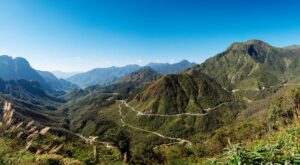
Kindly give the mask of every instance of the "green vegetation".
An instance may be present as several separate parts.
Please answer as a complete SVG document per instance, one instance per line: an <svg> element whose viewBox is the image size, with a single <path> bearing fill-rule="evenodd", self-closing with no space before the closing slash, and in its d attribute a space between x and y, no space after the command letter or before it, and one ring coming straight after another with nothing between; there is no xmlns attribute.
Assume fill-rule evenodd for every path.
<svg viewBox="0 0 300 165"><path fill-rule="evenodd" d="M225 51L221 53L216 56L209 59L202 64L194 70L203 72L216 80L220 84L225 88L229 90L238 89L262 89L263 87L268 88L268 87L280 85L295 78L295 77L299 75L299 57L300 51L296 49L285 49L273 47L264 42L255 40L253 40L243 43L237 43L233 44Z"/></svg>
<svg viewBox="0 0 300 165"><path fill-rule="evenodd" d="M300 125L298 124L296 125L290 126L281 131L274 133L272 133L267 137L262 140L258 140L253 142L247 146L239 144L233 144L229 143L228 147L226 147L224 153L212 159L210 159L209 163L214 164L218 164L218 163L222 164L226 163L231 164L276 164L274 163L281 164L300 164L300 143L299 139L300 131Z"/></svg>
<svg viewBox="0 0 300 165"><path fill-rule="evenodd" d="M6 102L3 110L2 119L0 125L0 163L3 164L57 164L65 165L78 164L78 165L85 164L98 164L98 162L102 162L119 163L120 161L117 150L113 149L107 150L105 146L98 142L87 143L78 137L75 139L66 139L67 136L59 136L49 127L41 128L32 121L26 123L22 122L18 123L14 120L14 116L15 110L12 108L10 103Z"/></svg>
<svg viewBox="0 0 300 165"><path fill-rule="evenodd" d="M41 85L33 81L0 81L0 106L6 107L8 102L12 103L13 108L8 111L0 111L2 122L0 126L0 164L174 164L300 164L300 129L299 120L300 108L299 65L299 49L294 47L288 48L275 48L261 41L254 40L243 43L235 43L224 52L182 73L161 76L149 68L143 68L124 77L120 82L105 87L97 85L82 89L77 89L57 98L44 91Z"/></svg>
<svg viewBox="0 0 300 165"><path fill-rule="evenodd" d="M205 75L200 73L191 76L187 74L168 75L163 77L150 86L145 90L136 96L132 103L138 109L146 113L169 114L173 114L189 112L200 113L205 113L204 109L216 106L221 103L230 101L234 100L233 96L228 92L222 89L223 88Z"/></svg>

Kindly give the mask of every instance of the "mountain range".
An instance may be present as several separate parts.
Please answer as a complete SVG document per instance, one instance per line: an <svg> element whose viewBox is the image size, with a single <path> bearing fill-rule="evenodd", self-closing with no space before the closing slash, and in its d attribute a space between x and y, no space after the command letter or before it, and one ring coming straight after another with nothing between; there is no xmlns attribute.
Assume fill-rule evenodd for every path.
<svg viewBox="0 0 300 165"><path fill-rule="evenodd" d="M75 75L68 78L67 79L67 80L76 84L83 88L94 85L98 85L105 86L112 84L118 81L123 76L134 71L136 71L141 67L137 65L126 65L128 66L120 67L98 68L94 69L84 73L80 73Z"/></svg>
<svg viewBox="0 0 300 165"><path fill-rule="evenodd" d="M59 94L64 92L62 91L71 90L79 87L63 79L57 79L52 73L48 72L38 71L32 68L27 60L23 58L17 57L18 58L13 58L5 55L1 55L3 56L0 56L0 78L4 80L26 80L30 81L32 80L36 81L48 92L54 94Z"/></svg>
<svg viewBox="0 0 300 165"><path fill-rule="evenodd" d="M160 74L152 69L152 68L147 66L142 68L137 71L130 73L124 76L119 82L119 83L134 82L143 84L144 83L149 83L158 80L161 76L161 74Z"/></svg>
<svg viewBox="0 0 300 165"><path fill-rule="evenodd" d="M21 79L30 80L34 80L40 83L40 85L44 87L47 91L51 91L53 90L50 86L45 80L37 71L32 68L26 59L18 57L14 59L11 57L5 55L1 55L3 56L0 56L0 77L4 80L17 80Z"/></svg>
<svg viewBox="0 0 300 165"><path fill-rule="evenodd" d="M70 77L67 80L78 85L83 88L90 86L95 85L105 86L113 84L122 79L123 76L132 72L137 71L142 68L141 66L137 65L126 65L128 66L120 67L98 68L89 71L84 73L80 73ZM186 60L174 64L162 63L151 63L145 66L151 67L154 71L155 71L160 74L168 74L177 73L185 70L186 69L195 65L195 63L191 63Z"/></svg>
<svg viewBox="0 0 300 165"><path fill-rule="evenodd" d="M183 60L177 63L172 64L166 63L150 63L145 66L147 66L151 68L158 73L163 74L173 74L181 72L187 69L188 68L192 67L196 65L196 63L193 63L186 60Z"/></svg>
<svg viewBox="0 0 300 165"><path fill-rule="evenodd" d="M30 102L36 104L42 104L38 101L49 102L53 101L56 102L63 101L61 100L48 94L44 89L37 81L32 81L34 80L28 81L23 79L19 80L4 80L0 79L0 93L8 95L16 98L22 100Z"/></svg>
<svg viewBox="0 0 300 165"><path fill-rule="evenodd" d="M64 144L55 155L55 161L48 157L44 159L51 162L63 162L71 159L88 164L98 164L103 162L107 164L119 164L123 161L133 164L263 164L271 163L286 164L297 164L299 147L300 87L300 48L296 45L279 48L259 40L250 40L245 42L233 43L224 51L208 59L200 64L191 63L185 60L175 64L157 64L151 63L145 66L131 65L120 67L100 68L72 76L66 80L58 79L51 73L32 69L26 59L0 56L0 105L4 105L7 101L12 103L17 113L14 122L21 121L27 123L32 120L37 121L39 125L52 127L47 141ZM25 150L26 145L16 142L11 145L0 145L0 155L2 147L12 152L10 157L3 156L4 160L14 157L19 157L21 152L36 158L42 155L48 155L47 145L40 145L46 140L39 135L34 145ZM3 137L9 142L14 141L15 136L8 135ZM67 81L76 82L77 86ZM37 152L39 147L43 152ZM78 86L86 88L81 90Z"/></svg>

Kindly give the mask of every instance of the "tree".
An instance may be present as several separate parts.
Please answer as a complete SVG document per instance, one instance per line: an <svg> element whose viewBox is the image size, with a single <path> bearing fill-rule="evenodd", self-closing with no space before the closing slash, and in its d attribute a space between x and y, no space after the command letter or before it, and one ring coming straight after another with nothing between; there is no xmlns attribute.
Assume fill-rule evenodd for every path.
<svg viewBox="0 0 300 165"><path fill-rule="evenodd" d="M129 161L131 157L130 146L131 137L129 135L125 130L119 129L118 130L115 134L113 133L109 133L111 134L107 135L107 139L116 147L117 147L123 157L123 163L125 164Z"/></svg>

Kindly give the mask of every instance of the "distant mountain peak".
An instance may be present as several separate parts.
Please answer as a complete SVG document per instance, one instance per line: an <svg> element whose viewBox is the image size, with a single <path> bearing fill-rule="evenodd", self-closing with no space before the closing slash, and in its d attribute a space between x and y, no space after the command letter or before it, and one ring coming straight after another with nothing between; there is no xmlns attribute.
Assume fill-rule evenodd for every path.
<svg viewBox="0 0 300 165"><path fill-rule="evenodd" d="M255 39L251 39L253 40L249 40L244 43L249 44L259 44L267 45L271 46L269 44L261 40Z"/></svg>
<svg viewBox="0 0 300 165"><path fill-rule="evenodd" d="M83 88L90 86L96 85L105 86L113 84L120 80L123 76L129 73L136 71L140 69L140 65L125 65L127 66L120 67L112 66L114 67L102 68L96 68L86 72L77 74L67 78L67 80L76 84Z"/></svg>
<svg viewBox="0 0 300 165"><path fill-rule="evenodd" d="M274 47L263 41L259 40L249 40L245 42L237 42L232 44L228 49L229 50L245 50L249 49L253 47L260 48L274 48Z"/></svg>
<svg viewBox="0 0 300 165"><path fill-rule="evenodd" d="M241 43L235 43L230 46L227 50L219 54L215 57L210 58L205 62L199 66L200 70L207 74L211 77L217 80L217 82L223 86L227 89L233 89L237 88L244 89L259 89L259 88L281 84L286 81L285 74L293 74L298 72L298 66L299 52L297 49L290 51L290 50L274 47L263 41L257 40L251 40Z"/></svg>
<svg viewBox="0 0 300 165"><path fill-rule="evenodd" d="M179 62L177 63L190 63L188 60L184 59Z"/></svg>
<svg viewBox="0 0 300 165"><path fill-rule="evenodd" d="M118 67L114 66L115 67L101 68L96 68L84 73L80 73L75 75L68 78L66 79L68 80L76 84L77 84L83 88L90 86L96 85L105 86L113 84L121 80L124 76L137 71L142 68L145 69L144 67L151 67L152 70L160 74L169 74L178 73L183 71L197 64L193 63L192 63L186 60L182 61L177 63L172 64L166 63L150 63L143 67L140 66L135 64L127 65L122 67Z"/></svg>
<svg viewBox="0 0 300 165"><path fill-rule="evenodd" d="M15 58L5 55L1 56L0 57L0 77L4 80L18 80L22 79L29 80L35 80L39 82L47 91L51 91L50 87L38 72L33 69L30 65L28 61L24 58L18 57Z"/></svg>
<svg viewBox="0 0 300 165"><path fill-rule="evenodd" d="M55 93L63 89L57 88L56 87L64 86L62 87L68 86L68 82L60 80L60 81L56 79L56 77L49 72L44 72L38 71L31 67L30 63L24 58L20 57L16 57L14 58L10 56L5 55L1 55L3 56L0 56L0 77L4 80L21 80L23 79L29 81L27 82L32 82L32 79L33 80L39 83L46 91L51 93ZM55 84L53 80L57 81L55 82ZM73 86L74 88L77 86Z"/></svg>
<svg viewBox="0 0 300 165"><path fill-rule="evenodd" d="M11 56L5 55L0 55L0 59L13 59Z"/></svg>
<svg viewBox="0 0 300 165"><path fill-rule="evenodd" d="M147 66L143 67L139 70L135 72L143 72L144 71L149 72L153 72L158 73L154 71L151 67ZM134 72L133 71L133 73L134 73Z"/></svg>
<svg viewBox="0 0 300 165"><path fill-rule="evenodd" d="M160 74L153 70L151 67L147 66L140 69L139 70L126 75L122 78L120 82L122 83L127 82L136 82L145 83L152 82L160 78Z"/></svg>
<svg viewBox="0 0 300 165"><path fill-rule="evenodd" d="M267 57L270 52L273 52L279 49L279 48L274 47L263 41L259 40L249 40L245 42L238 42L231 44L227 50L217 55L220 57L225 55L229 56L228 55L234 54L239 56L244 55L248 55L252 57L255 61L262 63L264 63Z"/></svg>
<svg viewBox="0 0 300 165"><path fill-rule="evenodd" d="M197 64L193 63L192 63L185 59L181 61L173 64L165 63L150 63L145 66L150 66L153 70L161 74L172 74L181 72Z"/></svg>
<svg viewBox="0 0 300 165"><path fill-rule="evenodd" d="M3 60L10 60L21 61L28 62L25 58L21 57L17 57L13 58L12 56L4 55L0 55L0 59Z"/></svg>

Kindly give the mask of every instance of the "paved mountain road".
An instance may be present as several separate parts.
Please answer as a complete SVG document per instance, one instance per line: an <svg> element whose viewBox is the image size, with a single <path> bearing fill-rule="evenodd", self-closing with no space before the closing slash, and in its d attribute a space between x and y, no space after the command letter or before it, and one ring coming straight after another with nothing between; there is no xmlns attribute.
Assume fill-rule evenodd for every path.
<svg viewBox="0 0 300 165"><path fill-rule="evenodd" d="M224 102L214 107L204 109L205 112L206 110L206 113L187 113L173 114L169 115L159 114L149 114L138 111L133 107L127 104L127 102L123 100L121 100L121 103L125 105L125 106L129 108L133 111L137 113L137 116L158 116L163 117L178 116L176 117L183 116L205 116L207 115L209 111L216 109L226 104L233 103L233 102L237 102L237 100L230 101L226 102Z"/></svg>
<svg viewBox="0 0 300 165"><path fill-rule="evenodd" d="M133 129L144 132L153 134L165 139L174 140L178 142L167 143L169 144L163 144L155 147L152 149L157 149L157 148L170 146L176 144L186 144L189 146L193 145L191 144L193 143L189 141L184 139L172 137L169 137L161 134L157 132L146 130L132 125L127 123L123 120L122 110L121 104L123 104L124 105L132 111L137 113L137 116L148 116L146 117L155 116L165 117L176 116L176 117L183 116L206 116L209 112L210 111L218 108L226 104L227 104L238 101L236 100L225 102L224 102L214 107L209 108L205 109L206 113L184 113L168 115L156 114L148 114L141 112L137 110L133 107L129 105L126 101L122 100L119 100L120 104L119 105L119 114L121 118L121 124L122 122L123 126L127 126Z"/></svg>
<svg viewBox="0 0 300 165"><path fill-rule="evenodd" d="M153 134L162 138L170 140L174 140L178 142L168 143L170 144L163 144L159 146L153 148L155 149L159 148L161 146L169 146L171 144L171 145L178 144L187 144L189 146L193 145L191 144L193 143L189 141L184 139L172 137L169 137L161 134L157 132L146 130L142 128L137 127L127 123L123 120L122 109L121 105L125 102L122 100L121 99L121 104L120 103L119 105L119 114L121 118L121 124L122 122L123 126L127 126L133 129L144 132Z"/></svg>

